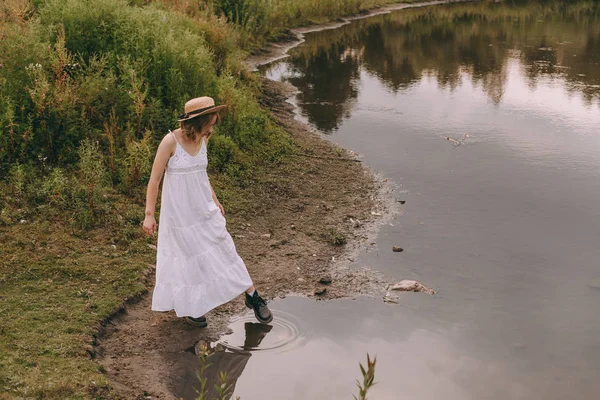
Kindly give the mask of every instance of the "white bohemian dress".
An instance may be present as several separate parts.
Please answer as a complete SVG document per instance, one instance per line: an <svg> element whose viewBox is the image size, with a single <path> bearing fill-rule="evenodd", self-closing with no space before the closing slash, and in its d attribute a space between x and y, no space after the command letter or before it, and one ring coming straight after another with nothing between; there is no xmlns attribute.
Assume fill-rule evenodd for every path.
<svg viewBox="0 0 600 400"><path fill-rule="evenodd" d="M177 317L189 316L196 318L201 316L216 307L233 299L248 289L253 284L244 263L237 253L234 243L226 228L226 220L213 200L206 168L208 163L206 143L203 138L199 153L195 156L188 154L181 146L177 140L175 154L168 160L162 188L161 207L158 230L156 273L156 282L152 300L152 311L166 311L175 310Z"/></svg>

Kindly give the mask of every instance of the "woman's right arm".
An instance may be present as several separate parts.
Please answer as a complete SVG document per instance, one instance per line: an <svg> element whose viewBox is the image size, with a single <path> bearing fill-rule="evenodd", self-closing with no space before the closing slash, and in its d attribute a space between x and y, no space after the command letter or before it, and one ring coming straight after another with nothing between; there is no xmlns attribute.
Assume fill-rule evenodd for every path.
<svg viewBox="0 0 600 400"><path fill-rule="evenodd" d="M153 235L156 229L156 221L154 215L159 185L168 161L175 149L176 143L174 137L170 134L165 136L159 145L154 161L149 182L148 185L146 198L145 217L143 225L144 232L149 235Z"/></svg>

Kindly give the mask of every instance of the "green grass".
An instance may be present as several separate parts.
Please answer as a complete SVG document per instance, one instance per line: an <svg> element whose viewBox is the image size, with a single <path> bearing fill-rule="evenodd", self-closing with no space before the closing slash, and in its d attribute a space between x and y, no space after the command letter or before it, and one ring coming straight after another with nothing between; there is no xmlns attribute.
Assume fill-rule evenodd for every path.
<svg viewBox="0 0 600 400"><path fill-rule="evenodd" d="M375 8L396 3L413 3L419 0L262 0L199 0L155 0L169 8L204 21L208 15L223 16L235 29L235 33L238 45L247 50L252 51L257 50L268 41L277 39L284 35L292 28L324 23L346 16L354 15Z"/></svg>
<svg viewBox="0 0 600 400"><path fill-rule="evenodd" d="M93 345L99 324L109 315L120 307L127 299L145 293L146 287L142 272L153 262L154 254L147 246L145 239L137 238L127 245L117 244L121 234L115 226L112 232L101 229L84 232L73 232L72 228L61 223L35 220L22 224L1 228L2 243L0 271L2 326L0 330L0 389L13 398L84 398L107 387L108 383L98 369L98 364L89 361L94 355Z"/></svg>

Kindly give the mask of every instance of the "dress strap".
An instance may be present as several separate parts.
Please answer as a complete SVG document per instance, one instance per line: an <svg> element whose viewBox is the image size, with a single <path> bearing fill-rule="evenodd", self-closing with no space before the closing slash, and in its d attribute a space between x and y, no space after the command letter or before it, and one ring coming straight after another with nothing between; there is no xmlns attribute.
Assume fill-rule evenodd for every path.
<svg viewBox="0 0 600 400"><path fill-rule="evenodd" d="M181 147L181 150L185 151L179 142L175 134L170 130L169 129L169 134L171 134L176 142L176 147L174 155L178 152Z"/></svg>
<svg viewBox="0 0 600 400"><path fill-rule="evenodd" d="M178 145L179 143L179 142L176 137L174 133L170 130L169 129L169 134L171 134L177 143Z"/></svg>

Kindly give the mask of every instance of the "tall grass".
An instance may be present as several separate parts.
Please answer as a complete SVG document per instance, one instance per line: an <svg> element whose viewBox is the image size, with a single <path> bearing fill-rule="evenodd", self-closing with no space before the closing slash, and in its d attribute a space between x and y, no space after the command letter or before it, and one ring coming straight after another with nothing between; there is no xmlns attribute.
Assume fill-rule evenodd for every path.
<svg viewBox="0 0 600 400"><path fill-rule="evenodd" d="M169 129L176 128L175 119L188 99L206 94L230 106L210 147L211 170L229 175L243 185L256 166L277 160L289 151L288 141L256 101L257 87L253 78L246 74L242 62L243 52L236 47L234 31L222 20L206 11L204 23L155 3L135 8L124 0L46 0L36 10L26 0L9 0L13 6L3 8L0 32L0 178L5 177L13 165L31 166L34 175L47 166L63 168L67 174L75 167L81 155L77 148L85 141L95 142L111 184L129 196L137 192L138 201L142 201L142 189L149 176L152 156L158 142Z"/></svg>
<svg viewBox="0 0 600 400"><path fill-rule="evenodd" d="M343 16L356 14L369 9L392 3L404 2L409 3L417 0L267 0L155 0L168 8L195 18L201 23L209 19L214 23L218 21L227 21L230 27L237 27L231 32L236 44L247 50L255 50L264 44L267 40L275 39L286 33L290 28L331 21Z"/></svg>

